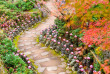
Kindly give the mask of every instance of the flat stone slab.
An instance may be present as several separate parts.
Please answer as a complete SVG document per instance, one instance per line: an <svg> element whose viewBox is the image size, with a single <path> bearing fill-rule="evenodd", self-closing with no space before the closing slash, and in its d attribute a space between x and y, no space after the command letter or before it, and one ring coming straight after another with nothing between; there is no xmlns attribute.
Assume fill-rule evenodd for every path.
<svg viewBox="0 0 110 74"><path fill-rule="evenodd" d="M57 73L60 74L67 74L64 72L59 72L61 73Z"/></svg>
<svg viewBox="0 0 110 74"><path fill-rule="evenodd" d="M26 35L28 36L24 36L27 37L31 37L31 35Z"/></svg>
<svg viewBox="0 0 110 74"><path fill-rule="evenodd" d="M37 32L33 32L31 33L35 33Z"/></svg>
<svg viewBox="0 0 110 74"><path fill-rule="evenodd" d="M33 47L28 46L30 47L26 47L26 49L31 49Z"/></svg>
<svg viewBox="0 0 110 74"><path fill-rule="evenodd" d="M61 61L64 61L63 57L62 59L61 57Z"/></svg>
<svg viewBox="0 0 110 74"><path fill-rule="evenodd" d="M32 52L26 52L23 54L28 55L32 54L30 53Z"/></svg>
<svg viewBox="0 0 110 74"><path fill-rule="evenodd" d="M39 49L46 49L48 47L42 47Z"/></svg>
<svg viewBox="0 0 110 74"><path fill-rule="evenodd" d="M62 65L66 65L66 62L62 62Z"/></svg>
<svg viewBox="0 0 110 74"><path fill-rule="evenodd" d="M29 40L25 40L23 41L27 41Z"/></svg>
<svg viewBox="0 0 110 74"><path fill-rule="evenodd" d="M33 38L32 40L28 40L30 41L34 41Z"/></svg>
<svg viewBox="0 0 110 74"><path fill-rule="evenodd" d="M37 44L36 47L40 46L42 44Z"/></svg>
<svg viewBox="0 0 110 74"><path fill-rule="evenodd" d="M71 71L67 70L66 69L66 73L71 74L69 73L73 73Z"/></svg>
<svg viewBox="0 0 110 74"><path fill-rule="evenodd" d="M25 45L30 45L31 43L32 42L29 42L25 43Z"/></svg>
<svg viewBox="0 0 110 74"><path fill-rule="evenodd" d="M24 44L19 44L19 46L24 46Z"/></svg>
<svg viewBox="0 0 110 74"><path fill-rule="evenodd" d="M32 33L28 31L27 31L24 33Z"/></svg>
<svg viewBox="0 0 110 74"><path fill-rule="evenodd" d="M58 74L56 73L47 73L50 74Z"/></svg>
<svg viewBox="0 0 110 74"><path fill-rule="evenodd" d="M37 68L38 72L44 72L44 71L46 67L39 67Z"/></svg>
<svg viewBox="0 0 110 74"><path fill-rule="evenodd" d="M47 67L48 72L49 71L53 71L57 70L57 66L53 66L51 67Z"/></svg>
<svg viewBox="0 0 110 74"><path fill-rule="evenodd" d="M32 44L36 44L38 42L32 42Z"/></svg>
<svg viewBox="0 0 110 74"><path fill-rule="evenodd" d="M19 49L22 51L24 51L24 49Z"/></svg>
<svg viewBox="0 0 110 74"><path fill-rule="evenodd" d="M34 53L32 52L36 52L36 50L32 50L31 52Z"/></svg>
<svg viewBox="0 0 110 74"><path fill-rule="evenodd" d="M35 62L39 63L46 62L50 60L49 58L45 58L43 59L38 60Z"/></svg>
<svg viewBox="0 0 110 74"><path fill-rule="evenodd" d="M23 40L19 40L18 42L23 42Z"/></svg>
<svg viewBox="0 0 110 74"><path fill-rule="evenodd" d="M48 55L50 53L48 52L44 52L40 54L43 56Z"/></svg>
<svg viewBox="0 0 110 74"><path fill-rule="evenodd" d="M33 56L34 58L38 56L38 54L37 54Z"/></svg>
<svg viewBox="0 0 110 74"><path fill-rule="evenodd" d="M24 35L19 36L22 37L24 37Z"/></svg>
<svg viewBox="0 0 110 74"><path fill-rule="evenodd" d="M33 35L33 37L36 37L36 35Z"/></svg>
<svg viewBox="0 0 110 74"><path fill-rule="evenodd" d="M63 68L67 67L65 66L67 65L58 65L58 67Z"/></svg>

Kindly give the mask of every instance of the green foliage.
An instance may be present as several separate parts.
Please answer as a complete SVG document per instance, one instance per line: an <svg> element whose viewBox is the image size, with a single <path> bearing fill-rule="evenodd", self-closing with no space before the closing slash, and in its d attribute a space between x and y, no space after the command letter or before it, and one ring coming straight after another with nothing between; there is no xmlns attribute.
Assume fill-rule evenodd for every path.
<svg viewBox="0 0 110 74"><path fill-rule="evenodd" d="M58 19L58 18L55 20L55 24L59 27L63 27L65 23L64 21Z"/></svg>
<svg viewBox="0 0 110 74"><path fill-rule="evenodd" d="M97 71L101 70L100 69L100 64L97 62L95 63L94 63L93 67L94 65L94 70Z"/></svg>
<svg viewBox="0 0 110 74"><path fill-rule="evenodd" d="M74 35L70 36L70 38L72 41L73 43L74 41L74 46L77 47L79 47L83 45L83 42L81 41L79 41L79 37L80 39L83 35L83 33L81 33L81 28L78 28L74 30L70 30L70 34L71 33ZM74 37L77 36L77 38Z"/></svg>
<svg viewBox="0 0 110 74"><path fill-rule="evenodd" d="M1 43L0 48L0 54L2 59L5 64L5 65L7 68L8 70L9 68L9 73L18 74L33 74L33 71L32 70L27 68L27 64L18 56L13 54L18 50L13 46L13 45L12 41L7 38L2 38L2 40L0 40L0 45ZM16 72L15 70L16 68Z"/></svg>
<svg viewBox="0 0 110 74"><path fill-rule="evenodd" d="M14 71L12 67L10 67L9 72L10 73L12 73Z"/></svg>
<svg viewBox="0 0 110 74"><path fill-rule="evenodd" d="M20 11L24 11L32 9L34 6L34 4L32 2L28 1L24 2L26 1L19 0L18 2L14 3L10 3L3 1L5 2L2 2L5 6L6 7L10 9Z"/></svg>

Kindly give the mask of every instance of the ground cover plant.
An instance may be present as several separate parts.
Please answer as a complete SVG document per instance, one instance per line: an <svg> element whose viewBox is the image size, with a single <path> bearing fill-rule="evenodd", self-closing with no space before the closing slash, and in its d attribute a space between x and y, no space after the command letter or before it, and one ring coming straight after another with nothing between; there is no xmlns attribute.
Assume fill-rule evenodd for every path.
<svg viewBox="0 0 110 74"><path fill-rule="evenodd" d="M33 74L33 71L31 70L31 66L24 61L20 56L22 53L20 54L18 50L17 52L17 50L14 46L11 40L7 38L5 34L1 33L0 34L0 45L1 43L0 47L0 51L1 59L2 59L4 64L5 64L5 68L6 67L8 71L7 72L11 74L13 73L14 74L22 74L20 73L25 74Z"/></svg>
<svg viewBox="0 0 110 74"><path fill-rule="evenodd" d="M15 2L9 1L0 1L0 4L5 5L1 8L3 9L7 9L5 8L13 10L20 12L21 11L27 11L32 9L33 7L34 9L34 3L35 3L37 2L33 0L29 1L31 0L22 1L24 0L16 0Z"/></svg>

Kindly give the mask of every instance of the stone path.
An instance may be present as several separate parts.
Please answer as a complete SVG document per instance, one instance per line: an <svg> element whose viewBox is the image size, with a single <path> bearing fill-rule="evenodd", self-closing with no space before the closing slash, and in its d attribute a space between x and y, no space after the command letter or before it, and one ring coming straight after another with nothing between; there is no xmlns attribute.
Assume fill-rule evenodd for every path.
<svg viewBox="0 0 110 74"><path fill-rule="evenodd" d="M41 35L40 34L40 31L46 28L47 28L53 24L54 24L55 17L53 16L49 16L47 20L46 18L46 21L41 23L37 28L31 29L29 31L25 31L21 36L18 43L19 46L18 46L21 51L25 53L24 54L31 56L29 58L33 59L34 60L36 65L38 65L38 71L42 74L69 74L67 73L66 73L65 69L66 67L66 63L62 61L64 61L64 60L59 58L59 57L54 56L51 52L44 50L48 47L41 47L40 44L37 44L36 40L35 40L37 36ZM46 5L50 11L53 11L57 9L51 4L53 4L52 1L53 0L49 1L46 3Z"/></svg>

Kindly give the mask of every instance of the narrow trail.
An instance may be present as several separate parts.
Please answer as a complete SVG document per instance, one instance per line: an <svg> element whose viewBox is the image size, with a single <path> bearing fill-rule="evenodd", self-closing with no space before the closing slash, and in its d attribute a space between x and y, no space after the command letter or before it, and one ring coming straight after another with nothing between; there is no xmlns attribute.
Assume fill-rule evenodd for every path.
<svg viewBox="0 0 110 74"><path fill-rule="evenodd" d="M36 39L36 37L40 35L40 32L46 28L50 28L48 27L51 26L53 23L54 25L54 20L57 18L53 16L49 16L46 20L47 21L43 22L37 27L33 29L31 29L27 31L24 32L20 37L19 42L18 40L18 44L19 50L20 48L22 52L25 52L23 53L30 56L29 58L33 59L35 62L35 63L38 67L38 72L40 72L42 74L68 74L65 69L66 67L66 63L65 63L63 58L60 58L55 56L49 51L44 50L48 47L41 47L40 44L37 44ZM49 1L46 3L47 8L51 11L56 10L56 9L53 4L52 1L53 0Z"/></svg>

